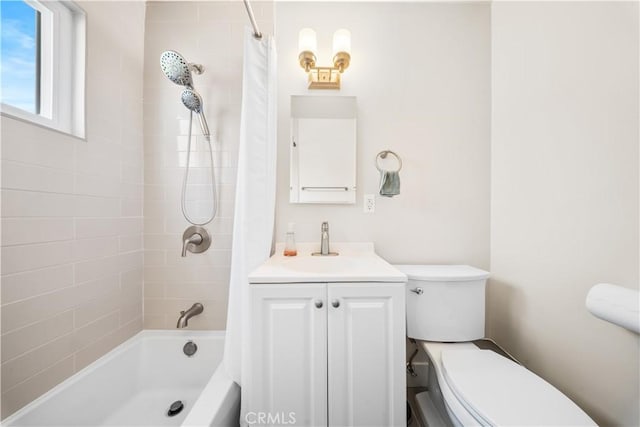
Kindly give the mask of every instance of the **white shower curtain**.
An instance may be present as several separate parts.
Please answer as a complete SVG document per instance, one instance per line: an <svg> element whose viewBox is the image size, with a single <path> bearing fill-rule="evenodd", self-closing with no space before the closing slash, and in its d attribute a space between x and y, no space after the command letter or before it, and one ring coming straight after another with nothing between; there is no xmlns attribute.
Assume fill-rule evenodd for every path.
<svg viewBox="0 0 640 427"><path fill-rule="evenodd" d="M233 234L233 241L224 360L225 369L234 381L242 386L242 373L247 355L245 351L248 337L248 274L271 256L275 214L276 170L276 56L274 39L264 34L261 40L255 39L249 27L245 31L244 48L243 87L238 167Z"/></svg>

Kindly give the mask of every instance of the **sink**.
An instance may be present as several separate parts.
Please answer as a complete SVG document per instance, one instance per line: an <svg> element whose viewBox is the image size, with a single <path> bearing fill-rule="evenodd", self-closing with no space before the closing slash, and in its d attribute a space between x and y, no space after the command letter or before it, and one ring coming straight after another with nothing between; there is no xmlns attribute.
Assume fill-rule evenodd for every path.
<svg viewBox="0 0 640 427"><path fill-rule="evenodd" d="M261 266L249 275L250 283L261 283L340 282L406 282L406 276L388 263L374 252L372 243L347 244L333 243L331 250L339 252L339 256L312 256L311 252L317 252L317 245L311 244L298 244L298 255L293 257L285 257L277 244L275 254Z"/></svg>
<svg viewBox="0 0 640 427"><path fill-rule="evenodd" d="M355 269L366 268L366 264L372 261L366 258L349 255L340 255L338 256L307 256L285 257L280 262L283 268L290 269L294 271L321 274L329 274L333 273L344 272Z"/></svg>

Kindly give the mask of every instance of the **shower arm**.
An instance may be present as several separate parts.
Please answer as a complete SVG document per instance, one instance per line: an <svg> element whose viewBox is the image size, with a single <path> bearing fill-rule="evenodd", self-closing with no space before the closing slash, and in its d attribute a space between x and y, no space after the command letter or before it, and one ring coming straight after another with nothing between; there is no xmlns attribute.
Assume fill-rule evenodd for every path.
<svg viewBox="0 0 640 427"><path fill-rule="evenodd" d="M262 34L260 31L254 16L252 8L250 3L249 0L243 0L250 21L254 31L254 37L258 39L262 39Z"/></svg>
<svg viewBox="0 0 640 427"><path fill-rule="evenodd" d="M204 71L204 66L200 64L190 63L188 63L188 69L198 75L201 75Z"/></svg>

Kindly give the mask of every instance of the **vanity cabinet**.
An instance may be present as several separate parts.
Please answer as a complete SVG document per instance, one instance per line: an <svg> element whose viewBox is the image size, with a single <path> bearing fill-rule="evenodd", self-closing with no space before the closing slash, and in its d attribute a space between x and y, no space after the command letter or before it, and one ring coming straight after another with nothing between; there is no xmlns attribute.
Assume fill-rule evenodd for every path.
<svg viewBox="0 0 640 427"><path fill-rule="evenodd" d="M405 355L405 294L404 283L274 283L250 284L250 343L248 376L243 379L243 399L247 412L271 414L273 425L295 424L301 426L406 426Z"/></svg>

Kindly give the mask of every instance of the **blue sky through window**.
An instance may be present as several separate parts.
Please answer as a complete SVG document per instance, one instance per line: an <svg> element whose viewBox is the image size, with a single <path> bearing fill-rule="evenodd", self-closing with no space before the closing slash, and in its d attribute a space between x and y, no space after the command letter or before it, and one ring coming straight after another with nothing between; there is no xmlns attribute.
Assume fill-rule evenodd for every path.
<svg viewBox="0 0 640 427"><path fill-rule="evenodd" d="M1 82L0 93L1 102L33 113L37 113L36 106L37 81L36 58L37 53L36 34L37 11L23 1L13 0L1 0L0 5L0 78Z"/></svg>

